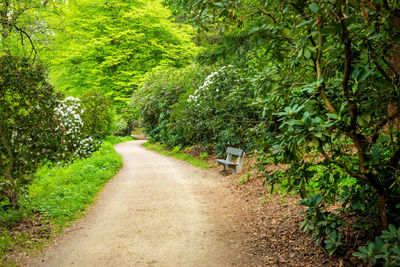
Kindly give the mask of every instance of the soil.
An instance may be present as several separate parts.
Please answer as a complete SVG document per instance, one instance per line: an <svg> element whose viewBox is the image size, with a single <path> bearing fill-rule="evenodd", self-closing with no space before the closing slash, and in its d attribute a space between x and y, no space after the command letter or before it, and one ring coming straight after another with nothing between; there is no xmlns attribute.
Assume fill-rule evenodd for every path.
<svg viewBox="0 0 400 267"><path fill-rule="evenodd" d="M78 221L57 238L50 247L46 249L38 256L25 261L22 265L37 266L65 266L69 265L84 266L356 266L358 262L342 258L329 258L321 248L315 245L309 236L298 229L303 217L297 213L303 209L297 203L297 197L266 194L262 179L253 177L242 185L236 181L244 176L239 174L224 176L217 167L210 170L204 170L194 167L188 163L145 150L141 145L145 141L133 141L115 146L124 159L124 167L104 188L95 204L84 218ZM244 173L248 171L248 161Z"/></svg>

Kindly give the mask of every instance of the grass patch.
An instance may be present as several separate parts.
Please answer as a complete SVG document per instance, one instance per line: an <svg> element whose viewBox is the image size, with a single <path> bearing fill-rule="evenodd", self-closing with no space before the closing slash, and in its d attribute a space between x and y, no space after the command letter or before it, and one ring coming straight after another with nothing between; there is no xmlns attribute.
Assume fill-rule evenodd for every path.
<svg viewBox="0 0 400 267"><path fill-rule="evenodd" d="M108 137L103 143L99 151L95 152L89 158L77 160L71 164L64 167L59 167L52 165L47 165L43 166L38 170L32 183L27 188L28 199L21 199L21 208L16 210L0 208L0 266L11 266L14 264L7 257L7 253L14 250L18 250L33 249L41 247L50 237L52 232L59 231L76 219L82 216L89 205L93 203L97 195L105 183L116 174L123 165L121 157L113 148L113 144L134 140L132 137Z"/></svg>
<svg viewBox="0 0 400 267"><path fill-rule="evenodd" d="M28 189L32 207L46 217L51 219L57 225L64 226L69 222L78 218L88 205L92 203L105 182L114 176L122 166L122 159L115 151L111 142L105 142L100 150L94 153L90 158L78 160L72 164L62 168L58 168L53 166L45 166L39 169L33 182Z"/></svg>
<svg viewBox="0 0 400 267"><path fill-rule="evenodd" d="M171 150L165 145L161 143L157 142L152 142L148 141L143 144L143 145L146 149L154 151L164 155L171 156L171 157L183 160L197 167L203 168L204 169L208 169L214 166L214 164L212 164L203 159L196 158L192 156L188 155L183 152L181 152L181 148L182 147L178 146Z"/></svg>

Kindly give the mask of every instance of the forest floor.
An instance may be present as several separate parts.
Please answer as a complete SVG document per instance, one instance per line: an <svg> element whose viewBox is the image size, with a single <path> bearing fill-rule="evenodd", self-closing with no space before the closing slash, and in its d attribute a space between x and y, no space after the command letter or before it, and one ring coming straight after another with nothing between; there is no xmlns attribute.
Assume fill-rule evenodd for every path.
<svg viewBox="0 0 400 267"><path fill-rule="evenodd" d="M26 260L20 265L39 266L65 266L69 265L86 266L347 266L357 264L337 258L330 258L304 233L298 229L302 219L298 213L301 209L297 203L298 199L293 197L266 194L261 179L253 178L243 184L238 183L239 175L223 176L217 168L206 170L196 168L183 161L148 151L141 146L144 141L134 141L114 146L124 159L124 166L115 178L106 185L88 214L56 237L51 245L37 256Z"/></svg>

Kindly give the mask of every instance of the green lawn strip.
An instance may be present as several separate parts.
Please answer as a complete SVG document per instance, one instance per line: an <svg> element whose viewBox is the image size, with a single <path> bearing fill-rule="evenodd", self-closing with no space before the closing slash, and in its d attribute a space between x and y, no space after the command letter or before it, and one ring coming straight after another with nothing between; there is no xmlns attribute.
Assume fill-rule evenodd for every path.
<svg viewBox="0 0 400 267"><path fill-rule="evenodd" d="M171 156L171 157L183 160L197 167L203 168L204 169L208 169L214 166L214 165L210 163L205 160L200 159L181 152L179 147L175 148L171 150L165 145L161 143L157 142L152 142L148 141L143 144L144 147L149 150L157 152L164 155Z"/></svg>
<svg viewBox="0 0 400 267"><path fill-rule="evenodd" d="M28 220L35 217L38 212L49 224L53 225L53 232L60 231L72 222L83 215L88 206L93 203L96 197L103 186L108 180L115 176L123 165L121 157L113 148L113 144L134 140L130 137L108 137L101 146L100 150L94 153L89 158L77 160L71 164L64 167L59 167L52 165L45 165L38 170L32 183L28 188L29 200L21 200L21 208L17 210L0 210L0 266L8 266L13 264L6 259L7 252L17 249L32 249L40 247L44 244L46 240L39 240L26 233L22 231L17 234L10 235L8 229L12 228L21 220Z"/></svg>
<svg viewBox="0 0 400 267"><path fill-rule="evenodd" d="M77 160L72 164L62 168L55 168L52 166L44 166L37 172L35 181L29 187L29 195L31 200L32 208L49 218L57 225L64 226L68 223L79 217L88 205L92 203L105 182L114 176L122 166L122 160L119 154L116 153L111 143L105 142L100 150L94 153L90 158Z"/></svg>

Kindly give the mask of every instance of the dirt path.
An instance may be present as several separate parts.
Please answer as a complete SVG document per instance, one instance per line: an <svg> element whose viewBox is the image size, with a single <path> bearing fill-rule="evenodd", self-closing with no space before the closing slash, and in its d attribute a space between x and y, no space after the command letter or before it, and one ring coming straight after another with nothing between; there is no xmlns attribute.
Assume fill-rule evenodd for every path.
<svg viewBox="0 0 400 267"><path fill-rule="evenodd" d="M240 215L232 209L236 201L225 185L226 179L209 172L191 166L190 164L145 150L141 145L145 141L134 141L116 145L116 150L123 156L124 166L115 178L106 185L95 204L84 218L78 221L56 240L53 246L45 250L43 254L32 261L30 266L202 266L257 266L241 253L244 235L240 231Z"/></svg>

